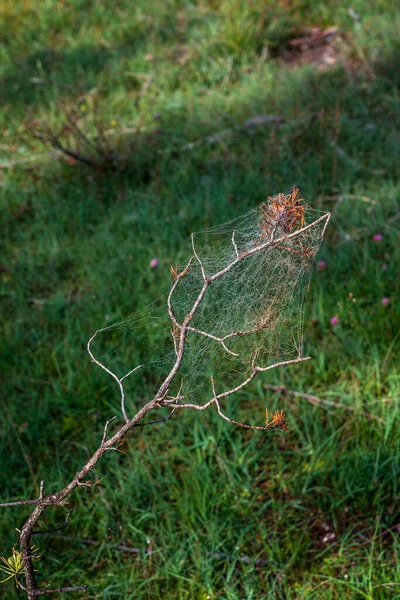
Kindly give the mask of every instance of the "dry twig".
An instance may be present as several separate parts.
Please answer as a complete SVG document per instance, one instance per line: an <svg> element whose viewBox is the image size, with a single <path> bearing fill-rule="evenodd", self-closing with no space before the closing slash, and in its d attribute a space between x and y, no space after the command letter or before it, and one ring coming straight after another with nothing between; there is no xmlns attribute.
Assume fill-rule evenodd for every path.
<svg viewBox="0 0 400 600"><path fill-rule="evenodd" d="M234 232L231 239L235 250L235 257L231 262L215 273L208 275L193 243L193 256L186 267L179 273L173 270L174 280L167 302L169 315L177 333L175 343L176 356L174 364L152 399L131 417L128 413L123 382L143 365L138 365L122 377L118 376L95 357L92 348L92 344L100 330L95 332L88 342L87 349L92 362L109 374L117 382L120 393L121 411L125 421L112 436L108 437L109 424L116 419L113 417L105 423L101 442L97 449L66 486L53 494L45 495L43 482L40 486L39 499L2 503L3 507L34 505L34 509L22 527L20 534L20 546L24 568L26 591L28 600L34 600L38 596L50 593L84 591L86 586L74 585L50 590L38 588L33 563L31 540L38 522L44 512L50 507L56 505L64 506L72 492L79 487L95 487L100 481L93 482L87 479L90 474L107 451L118 451L126 436L133 428L164 422L170 419L175 411L190 408L201 411L215 405L220 416L230 423L247 429L264 430L286 430L284 411L277 411L270 422L267 414L266 425L259 426L251 425L231 419L222 410L221 401L242 390L259 374L279 367L302 362L310 359L299 354L296 359L281 361L265 367L258 364L258 349L252 357L251 369L242 382L229 389L218 391L214 379L212 379L213 396L202 405L191 402L181 403L185 398L181 395L182 383L176 396L169 395L170 388L181 369L189 333L207 337L219 342L224 350L230 354L237 355L228 349L225 342L232 337L251 335L256 330L236 331L221 338L191 326L191 322L197 313L213 283L231 273L239 264L258 254L294 240L299 236L317 226L323 226L321 237L322 238L331 215L325 214L308 225L304 225L302 219L299 228L295 229L292 212L289 223L286 219L286 232L276 239L276 227L271 228L269 239L258 240L251 249L240 252L236 245ZM192 306L180 323L173 310L171 299L177 287L190 268L193 260L197 260L202 276L203 284ZM145 415L162 407L168 407L172 412L165 418L143 422ZM56 529L64 529L68 522L69 512L64 526ZM44 533L49 530L43 530L39 533Z"/></svg>
<svg viewBox="0 0 400 600"><path fill-rule="evenodd" d="M353 412L358 412L355 407L326 399L322 399L314 395L289 389L284 386L277 386L270 384L265 384L265 388L277 393L281 393L284 395L288 395L293 397L302 398L306 400L315 406L319 406L324 405L329 407L333 407ZM387 422L382 418L365 411L361 411L361 414L368 419L375 420L383 424Z"/></svg>

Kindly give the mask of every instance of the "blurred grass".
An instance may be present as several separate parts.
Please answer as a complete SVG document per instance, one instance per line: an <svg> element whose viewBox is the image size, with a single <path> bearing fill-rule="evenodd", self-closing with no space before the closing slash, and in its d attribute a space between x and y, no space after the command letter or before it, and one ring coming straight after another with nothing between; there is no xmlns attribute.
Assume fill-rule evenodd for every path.
<svg viewBox="0 0 400 600"><path fill-rule="evenodd" d="M45 479L48 493L65 484L99 442L104 421L114 413L118 395L109 381L89 365L85 352L86 339L98 328L129 315L165 293L170 286L169 265L183 260L189 252L189 233L236 217L268 196L297 184L310 204L334 213L319 259L327 262L324 270L315 273L307 306L306 350L315 360L260 379L230 405L234 417L259 423L264 409L286 408L292 428L288 434L270 435L233 429L213 413L178 415L168 424L130 436L125 456L106 457L95 474L105 476L101 492L81 490L70 501L74 509L66 535L100 541L98 548L53 537L35 539L45 557L38 564L40 581L55 585L90 583L87 598L185 598L374 599L400 598L398 562L399 484L399 302L399 77L398 12L393 2L353 2L354 18L345 3L192 2L115 3L18 0L0 6L2 127L0 185L2 254L1 259L1 429L2 501L37 496L39 479ZM119 173L97 173L47 154L36 162L16 162L49 151L25 133L25 124L40 119L55 128L63 122L62 106L76 106L89 115L94 102L118 152L126 153L128 168ZM338 26L335 64L323 70L311 65L286 67L278 58L283 48L307 26ZM263 387L266 381L313 394L356 409L314 407L305 400L278 397ZM1 555L8 555L27 512L23 508L3 511ZM248 129L242 124L257 114L282 115L284 123ZM42 523L45 528L62 523L65 511L56 508ZM121 542L141 549L138 557L112 549ZM141 380L133 400L143 399L153 380ZM6 599L18 596L9 582L2 590ZM206 138L223 130L229 133L211 145ZM148 266L153 256L161 263L156 270ZM319 118L307 129L310 115L319 112ZM331 327L330 317L339 316L340 325ZM84 120L89 134L94 132L89 118ZM163 345L164 339L156 334L153 344ZM381 306L382 297L391 297L389 306Z"/></svg>

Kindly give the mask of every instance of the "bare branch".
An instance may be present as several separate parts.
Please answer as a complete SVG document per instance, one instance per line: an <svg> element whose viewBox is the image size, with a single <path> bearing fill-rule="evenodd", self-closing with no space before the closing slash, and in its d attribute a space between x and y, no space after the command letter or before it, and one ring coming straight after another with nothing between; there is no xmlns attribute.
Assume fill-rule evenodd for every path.
<svg viewBox="0 0 400 600"><path fill-rule="evenodd" d="M282 361L266 367L253 366L253 369L246 379L235 387L221 393L214 397L203 405L193 404L195 403L177 404L167 404L176 408L188 409L191 408L197 410L204 410L210 407L214 403L220 399L225 398L239 391L245 387L254 379L258 372L265 372L281 366L303 362L311 359L311 357L306 357L304 358L299 358L286 361Z"/></svg>
<svg viewBox="0 0 400 600"><path fill-rule="evenodd" d="M28 505L37 505L41 503L42 499L38 499L34 500L16 501L14 502L0 503L0 507L10 507Z"/></svg>
<svg viewBox="0 0 400 600"><path fill-rule="evenodd" d="M246 556L238 556L226 554L216 552L211 555L215 558L222 560L229 560L241 562L248 564L253 564L258 566L262 566L268 563L270 561L260 558L254 558Z"/></svg>
<svg viewBox="0 0 400 600"><path fill-rule="evenodd" d="M103 435L101 442L101 446L105 443L109 426L111 422L112 422L118 417L114 416L106 422Z"/></svg>
<svg viewBox="0 0 400 600"><path fill-rule="evenodd" d="M143 366L144 365L139 365L137 366L131 370L125 375L120 379L120 383L121 382Z"/></svg>
<svg viewBox="0 0 400 600"><path fill-rule="evenodd" d="M328 213L327 216L325 224L323 229L321 233L321 239L323 239L325 235L326 229L328 225L331 218L331 213Z"/></svg>
<svg viewBox="0 0 400 600"><path fill-rule="evenodd" d="M194 257L191 257L186 267L180 273L176 273L175 279L168 296L167 302L169 315L172 321L176 327L181 328L181 326L176 319L174 312L172 308L171 299L172 301L172 296L181 278L186 275L190 267Z"/></svg>
<svg viewBox="0 0 400 600"><path fill-rule="evenodd" d="M224 414L223 414L218 401L216 397L214 400L219 414L222 418L232 424L237 425L241 427L246 429L261 430L271 430L272 428L268 426L257 426L251 425L244 423L231 419Z"/></svg>
<svg viewBox="0 0 400 600"><path fill-rule="evenodd" d="M218 400L218 396L216 392L214 378L211 378L212 383L213 395L213 399L217 407L218 412L221 417L228 422L239 426L246 429L261 430L281 429L281 427L272 423L270 425L267 421L265 426L257 426L251 425L241 422L234 420L226 416L222 411Z"/></svg>
<svg viewBox="0 0 400 600"><path fill-rule="evenodd" d="M193 252L200 266L201 271L203 276L203 279L206 280L206 275L204 267L197 253L194 242L194 235L192 232L191 238L192 242L192 246Z"/></svg>
<svg viewBox="0 0 400 600"><path fill-rule="evenodd" d="M126 412L125 405L125 393L124 388L122 384L122 380L124 379L143 366L144 365L139 365L133 369L128 373L121 379L113 372L95 358L91 350L91 346L92 342L101 330L97 330L93 336L89 340L87 344L87 350L93 362L105 371L112 377L117 381L120 390L121 400L121 409L124 416L126 422L129 423L129 418Z"/></svg>
<svg viewBox="0 0 400 600"><path fill-rule="evenodd" d="M214 335L192 327L187 327L187 331L190 331L209 338L214 340L220 343L226 352L235 357L239 357L241 355L232 351L226 346L225 341L234 337L249 335L260 332L262 330L266 327L266 322L265 324L261 323L258 327L244 331L235 331L222 337L219 337Z"/></svg>
<svg viewBox="0 0 400 600"><path fill-rule="evenodd" d="M87 585L84 585L80 586L76 586L64 587L53 589L39 589L35 591L35 596L57 593L66 593L70 592L81 591L86 592L88 587Z"/></svg>
<svg viewBox="0 0 400 600"><path fill-rule="evenodd" d="M170 413L168 417L163 418L155 420L150 421L145 423L138 423L133 427L145 427L151 425L162 423L170 420L172 417L176 409L174 406L173 409Z"/></svg>
<svg viewBox="0 0 400 600"><path fill-rule="evenodd" d="M166 405L170 403L171 402L178 402L186 397L181 395L184 384L184 378L182 378L180 385L179 390L176 396L166 396L163 400L162 405Z"/></svg>
<svg viewBox="0 0 400 600"><path fill-rule="evenodd" d="M68 523L71 512L72 514L73 509L72 509L67 513L64 525L55 528L44 530L40 530L32 531L32 535L34 535L52 533L63 530L68 526Z"/></svg>
<svg viewBox="0 0 400 600"><path fill-rule="evenodd" d="M257 371L260 372L265 372L281 366L285 366L290 364L294 364L306 361L311 360L312 357L308 356L310 357L300 357L296 359L289 360L276 363L267 367L256 367Z"/></svg>
<svg viewBox="0 0 400 600"><path fill-rule="evenodd" d="M171 333L173 341L174 346L175 356L178 356L178 344L175 335L175 331L172 329L171 328Z"/></svg>
<svg viewBox="0 0 400 600"><path fill-rule="evenodd" d="M312 223L297 230L290 234L285 235L275 240L266 242L255 247L243 253L227 266L209 278L210 283L223 276L233 269L238 264L243 260L274 245L277 245L295 237L314 227L324 220L329 220L329 213L322 216Z"/></svg>
<svg viewBox="0 0 400 600"><path fill-rule="evenodd" d="M235 335L239 335L242 333L236 332L235 334L231 334L222 338L218 337L214 335L200 330L192 327L187 327L187 331L190 331L209 338L214 340L220 343L226 352L233 356L237 357L240 355L237 353L232 352L234 351L229 350L225 344L225 339L226 339Z"/></svg>
<svg viewBox="0 0 400 600"><path fill-rule="evenodd" d="M213 399L211 399L203 405L193 404L195 403L177 404L172 404L168 403L168 406L172 407L176 409L178 408L183 409L193 409L198 410L200 411L205 410L211 406L216 401Z"/></svg>
<svg viewBox="0 0 400 600"><path fill-rule="evenodd" d="M265 384L264 388L286 395L299 398L303 398L315 406L320 406L322 405L342 409L351 412L358 412L355 406L347 405L326 399L322 399L312 394L304 393L289 389L284 386L276 386L269 384ZM361 411L360 414L368 419L375 420L383 424L387 422L381 417L365 411Z"/></svg>
<svg viewBox="0 0 400 600"><path fill-rule="evenodd" d="M101 479L95 482L88 481L84 482L79 481L77 482L77 486L88 487L94 487L99 484L102 480L104 478L101 478Z"/></svg>
<svg viewBox="0 0 400 600"><path fill-rule="evenodd" d="M251 249L240 253L235 241L235 230L231 240L236 257L219 271L210 276L207 275L204 265L197 253L192 234L192 244L194 256L199 264L203 280L202 286L183 320L179 324L172 307L172 296L182 278L186 275L193 261L193 256L180 274L177 269L171 269L174 279L167 301L168 310L173 326L173 335L175 351L175 360L169 373L162 382L152 399L139 409L133 417L128 416L125 405L125 394L123 381L143 365L139 365L120 378L94 356L91 346L93 341L101 330L97 330L87 343L87 351L92 361L114 379L118 384L121 400L121 410L125 420L114 435L107 439L109 425L116 419L115 415L105 423L101 443L97 449L66 486L54 494L44 496L44 481L40 483L39 499L2 503L0 507L34 505L34 509L22 527L20 534L20 545L23 562L28 600L33 600L39 595L78 591L86 591L86 586L73 586L54 589L38 589L36 583L31 542L32 535L42 533L50 533L64 529L67 525L71 510L67 514L64 526L48 530L34 530L44 511L50 506L59 505L63 506L72 492L79 487L96 487L102 479L93 482L87 479L105 453L109 451L119 451L128 432L135 428L162 423L170 420L177 409L188 408L203 411L215 404L220 417L230 423L248 429L267 431L277 429L286 430L284 411L276 411L269 423L267 412L265 426L250 425L230 418L222 410L221 401L240 391L253 381L257 374L282 366L303 362L311 358L298 355L296 359L281 361L264 367L257 364L263 346L256 348L252 356L251 365L242 382L227 390L217 393L214 379L211 380L213 397L203 404L180 403L187 398L183 393L183 378L178 393L174 396L168 396L169 390L181 368L185 352L188 332L195 333L218 342L225 351L232 356L240 356L226 346L226 341L234 337L247 336L265 329L269 322L261 320L257 328L246 330L237 330L223 336L217 336L190 325L197 313L212 283L230 272L243 261L269 248L284 247L285 243L324 222L323 235L330 217L326 214L312 223L285 235L275 240L276 227L272 230L266 243L257 242ZM168 406L170 412L167 417L144 422L146 414L163 406ZM294 216L290 216L289 225L282 226L284 231L292 228Z"/></svg>
<svg viewBox="0 0 400 600"><path fill-rule="evenodd" d="M209 278L206 278L202 287L191 309L185 318L182 325L176 361L170 372L161 385L154 399L157 404L168 394L169 387L179 370L182 364L186 341L186 335L187 327L195 314L204 298L210 283Z"/></svg>
<svg viewBox="0 0 400 600"><path fill-rule="evenodd" d="M59 535L55 535L54 538L63 540L68 541L75 542L90 546L98 546L102 545L102 547L110 548L112 550L117 550L137 555L141 554L141 550L138 548L126 545L127 544L120 544L115 546L111 544L104 544L99 541L88 538L79 538L68 536Z"/></svg>
<svg viewBox="0 0 400 600"><path fill-rule="evenodd" d="M233 231L232 236L232 243L234 247L237 258L240 254L235 241L235 231Z"/></svg>

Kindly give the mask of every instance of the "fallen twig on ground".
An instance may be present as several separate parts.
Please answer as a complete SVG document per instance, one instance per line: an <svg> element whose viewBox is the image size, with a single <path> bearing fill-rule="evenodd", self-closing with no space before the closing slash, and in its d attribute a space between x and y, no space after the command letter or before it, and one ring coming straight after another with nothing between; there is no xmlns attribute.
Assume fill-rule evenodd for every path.
<svg viewBox="0 0 400 600"><path fill-rule="evenodd" d="M357 408L330 400L326 399L322 399L314 395L289 389L284 386L277 386L270 384L265 384L265 388L275 392L299 398L303 398L315 406L319 406L324 405L330 407L338 408L359 414L369 419L375 420L386 425L386 421L382 418L365 411L358 411Z"/></svg>

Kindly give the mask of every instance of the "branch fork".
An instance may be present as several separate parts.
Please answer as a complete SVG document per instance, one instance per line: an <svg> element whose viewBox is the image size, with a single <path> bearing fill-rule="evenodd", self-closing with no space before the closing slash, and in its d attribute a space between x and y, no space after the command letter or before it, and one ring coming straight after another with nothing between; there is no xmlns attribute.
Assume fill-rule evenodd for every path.
<svg viewBox="0 0 400 600"><path fill-rule="evenodd" d="M236 330L222 337L191 326L192 321L203 301L211 284L229 273L243 261L274 246L282 245L324 221L323 236L329 221L330 214L326 214L312 223L276 239L277 227L273 227L266 242L256 244L250 250L239 251L235 239L235 230L232 234L231 241L234 252L233 260L216 273L208 275L194 244L194 238L192 234L192 243L193 255L184 269L179 274L177 269L171 269L174 279L167 301L168 312L172 323L175 352L175 361L170 371L151 400L139 409L133 417L129 416L126 407L126 400L123 382L144 365L139 365L120 377L95 357L92 348L92 343L102 330L97 330L87 343L87 350L92 362L102 369L116 381L119 389L121 410L124 420L115 433L109 437L109 426L118 418L114 415L105 423L99 447L65 487L52 495L44 496L44 480L40 484L38 499L2 503L0 507L8 507L34 505L33 511L22 527L20 534L20 545L24 568L25 587L17 580L17 585L26 591L28 600L35 600L39 595L81 591L86 592L87 585L75 585L53 589L39 589L36 582L31 547L32 535L48 532L50 530L35 530L41 515L52 505L64 506L71 493L78 487L96 487L102 479L92 482L87 478L105 453L109 451L123 452L120 448L128 432L137 427L143 427L166 422L174 415L177 410L190 409L202 411L214 405L220 417L230 423L246 429L268 431L276 429L286 430L285 416L283 411L276 411L270 420L267 411L265 424L260 426L239 422L227 416L221 406L222 401L246 387L258 374L283 366L300 363L311 359L300 355L295 359L278 362L268 366L258 365L258 350L254 353L250 369L242 382L229 389L218 392L215 380L211 377L212 397L203 404L187 403L187 396L182 394L184 382L182 378L177 395L168 395L171 387L181 369L189 333L199 335L215 341L228 354L234 357L240 356L225 345L227 341L236 337L250 335L264 329L263 325L243 331ZM173 295L182 278L186 275L194 259L198 263L202 277L203 284L191 308L180 324L176 318L172 304ZM170 411L168 417L145 421L147 414L162 407L167 407ZM71 511L68 512L64 525L56 530L66 528Z"/></svg>

